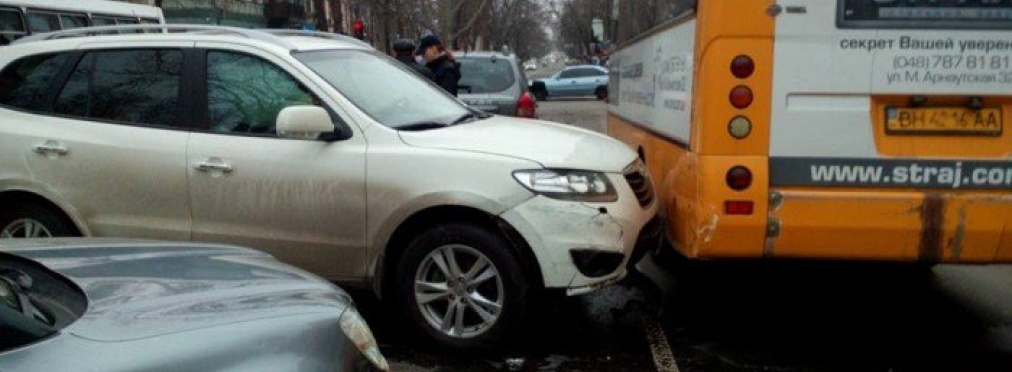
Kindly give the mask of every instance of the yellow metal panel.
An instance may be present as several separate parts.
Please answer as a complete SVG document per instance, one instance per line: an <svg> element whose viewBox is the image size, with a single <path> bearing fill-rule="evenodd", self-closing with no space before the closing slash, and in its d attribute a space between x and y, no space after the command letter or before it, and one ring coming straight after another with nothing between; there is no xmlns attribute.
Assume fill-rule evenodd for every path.
<svg viewBox="0 0 1012 372"><path fill-rule="evenodd" d="M935 262L972 263L1005 262L1012 261L1012 256L1001 256L1008 237L1008 231L1012 225L1012 198L995 192L961 193L929 193L914 191L875 190L858 191L824 190L773 190L783 196L783 204L772 209L770 216L781 222L780 236L770 238L766 252L774 257L834 259L858 259L900 261L926 260Z"/></svg>
<svg viewBox="0 0 1012 372"><path fill-rule="evenodd" d="M1006 217L1006 222L1000 240L999 248L995 258L995 262L1001 262L1012 263L1012 221L1007 220L1012 217Z"/></svg>
<svg viewBox="0 0 1012 372"><path fill-rule="evenodd" d="M944 226L942 239L944 250L944 258L946 262L982 263L991 262L995 259L996 252L1001 244L1003 236L1012 225L1012 196L1003 196L984 194L965 194L963 195L953 195L947 200L943 222ZM1006 260L1012 260L1011 256Z"/></svg>
<svg viewBox="0 0 1012 372"><path fill-rule="evenodd" d="M736 258L761 257L766 234L767 216L768 186L767 158L760 156L701 156L699 162L699 196L695 201L696 209L692 244L700 257L732 257ZM735 166L744 166L752 172L753 180L751 187L741 191L735 191L728 186L726 180L727 171ZM724 211L724 203L731 200L750 201L754 203L753 215L727 215Z"/></svg>
<svg viewBox="0 0 1012 372"><path fill-rule="evenodd" d="M700 1L697 11L696 70L694 79L693 120L691 147L694 153L710 155L763 155L769 152L769 124L771 120L774 18L765 12L775 1ZM740 79L731 74L731 62L737 55L748 55L755 63L755 73L745 79ZM753 124L752 134L744 139L735 139L728 133L728 124L735 116L746 116ZM747 86L752 90L754 99L752 104L744 109L736 109L730 103L729 96L733 88L740 85Z"/></svg>
<svg viewBox="0 0 1012 372"><path fill-rule="evenodd" d="M920 236L922 194L914 192L891 193L887 194L872 192L777 190L783 197L782 205L769 214L781 222L779 237L771 238L766 252L774 257L843 259L915 260Z"/></svg>
<svg viewBox="0 0 1012 372"><path fill-rule="evenodd" d="M772 39L747 38L743 39L721 39L710 44L698 70L696 78L693 114L692 145L694 152L710 155L766 155L769 150L769 135L772 101ZM756 62L756 72L748 79L738 79L731 73L730 66L733 59L740 55L748 55ZM730 92L738 85L747 87L753 91L753 103L745 109L737 109L730 104ZM744 116L752 122L752 133L743 139L736 139L729 134L728 123L737 116Z"/></svg>

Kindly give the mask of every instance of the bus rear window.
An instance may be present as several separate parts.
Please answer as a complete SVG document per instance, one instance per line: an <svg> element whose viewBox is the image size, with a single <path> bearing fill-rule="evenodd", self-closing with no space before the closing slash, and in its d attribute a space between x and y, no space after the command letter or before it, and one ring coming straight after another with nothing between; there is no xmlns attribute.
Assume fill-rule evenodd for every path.
<svg viewBox="0 0 1012 372"><path fill-rule="evenodd" d="M898 0L838 0L837 25L841 28L872 29L998 29L1003 30L1012 29L1012 2L988 0L941 0L926 2L918 2Z"/></svg>

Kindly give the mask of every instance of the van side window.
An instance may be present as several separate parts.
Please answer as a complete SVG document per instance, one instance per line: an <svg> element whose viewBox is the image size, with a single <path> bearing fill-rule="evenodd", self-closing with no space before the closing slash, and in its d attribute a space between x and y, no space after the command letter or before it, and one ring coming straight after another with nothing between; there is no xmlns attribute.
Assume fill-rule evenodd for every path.
<svg viewBox="0 0 1012 372"><path fill-rule="evenodd" d="M29 56L12 63L0 73L0 105L4 105L27 110L36 111L47 110L50 90L56 82L54 81L60 71L66 63L70 63L70 53Z"/></svg>
<svg viewBox="0 0 1012 372"><path fill-rule="evenodd" d="M116 25L116 21L114 18L107 16L94 16L94 14L91 18L92 26L112 26Z"/></svg>
<svg viewBox="0 0 1012 372"><path fill-rule="evenodd" d="M19 10L7 8L0 8L0 46L7 45L17 39L26 35L27 31Z"/></svg>
<svg viewBox="0 0 1012 372"><path fill-rule="evenodd" d="M230 52L210 51L207 55L207 74L208 118L211 130L217 132L271 134L276 134L275 126L277 116L284 107L296 105L315 105L318 100L304 87L291 76L270 62L248 55Z"/></svg>
<svg viewBox="0 0 1012 372"><path fill-rule="evenodd" d="M27 12L28 23L32 32L38 33L62 30L61 29L59 16L54 13L31 11Z"/></svg>
<svg viewBox="0 0 1012 372"><path fill-rule="evenodd" d="M87 16L79 14L60 14L61 25L62 29L68 29L86 27L88 26L88 21Z"/></svg>
<svg viewBox="0 0 1012 372"><path fill-rule="evenodd" d="M58 114L147 125L176 126L180 125L181 108L179 94L183 56L180 50L151 49L147 50L126 50L89 52L83 56L58 96L54 111Z"/></svg>

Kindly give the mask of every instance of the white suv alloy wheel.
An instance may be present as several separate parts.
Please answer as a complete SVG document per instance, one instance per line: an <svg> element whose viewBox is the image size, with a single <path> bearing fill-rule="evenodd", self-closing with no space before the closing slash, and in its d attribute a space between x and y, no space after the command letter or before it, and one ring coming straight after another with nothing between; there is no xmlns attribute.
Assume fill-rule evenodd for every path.
<svg viewBox="0 0 1012 372"><path fill-rule="evenodd" d="M450 244L436 248L425 257L416 272L414 293L419 309L428 323L445 335L455 338L471 338L482 334L491 328L499 318L503 307L505 296L502 279L497 268L485 255L471 247L459 244Z"/></svg>
<svg viewBox="0 0 1012 372"><path fill-rule="evenodd" d="M0 230L0 238L48 238L53 236L44 224L36 220L27 218L22 218L12 222Z"/></svg>

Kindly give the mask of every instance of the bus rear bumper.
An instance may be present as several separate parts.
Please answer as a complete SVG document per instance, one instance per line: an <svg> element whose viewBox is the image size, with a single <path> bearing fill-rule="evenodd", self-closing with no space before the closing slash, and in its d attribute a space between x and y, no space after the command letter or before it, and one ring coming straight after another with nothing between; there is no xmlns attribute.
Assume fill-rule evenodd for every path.
<svg viewBox="0 0 1012 372"><path fill-rule="evenodd" d="M869 190L864 191L814 190L774 190L771 199L776 201L769 209L769 232L763 252L766 257L898 261L921 261L931 263L1012 263L1012 194L998 191L980 192L950 192Z"/></svg>

